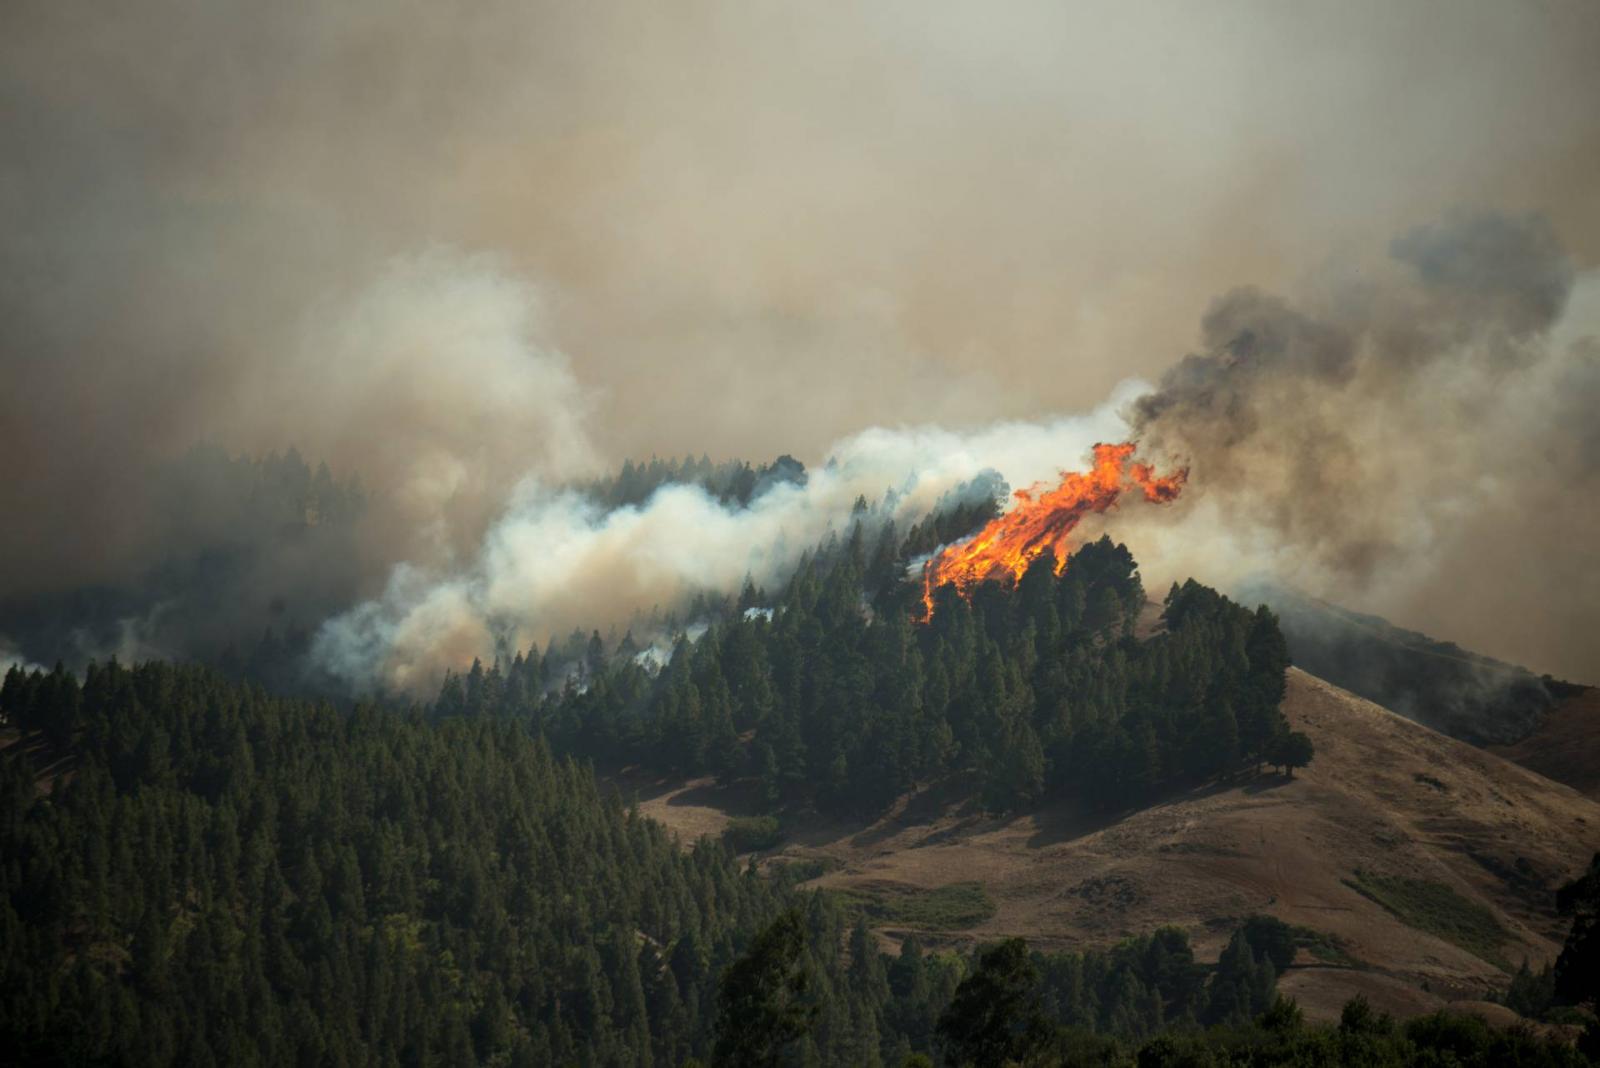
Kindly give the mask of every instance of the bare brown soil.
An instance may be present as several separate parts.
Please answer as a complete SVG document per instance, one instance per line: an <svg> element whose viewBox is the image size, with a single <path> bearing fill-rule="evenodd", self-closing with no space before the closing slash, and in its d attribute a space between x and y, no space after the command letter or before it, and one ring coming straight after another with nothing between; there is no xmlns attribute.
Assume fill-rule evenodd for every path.
<svg viewBox="0 0 1600 1068"><path fill-rule="evenodd" d="M968 943L1021 934L1040 947L1102 946L1168 924L1187 929L1202 957L1214 957L1234 925L1256 911L1332 936L1356 965L1331 966L1304 953L1282 983L1314 1017L1332 1017L1349 997L1362 992L1380 1009L1408 1016L1450 1002L1477 1002L1503 987L1507 977L1495 964L1402 921L1345 883L1359 870L1439 883L1488 908L1508 934L1497 956L1510 963L1553 959L1565 931L1553 908L1553 889L1583 867L1600 842L1600 803L1496 755L1449 738L1294 669L1284 712L1316 744L1316 761L1291 779L1271 773L1216 786L1135 812L1103 816L1061 804L1019 817L980 816L930 790L908 798L877 822L796 827L776 855L781 859L824 858L830 867L815 885L863 889L890 884L923 889L977 879L998 907L992 918L965 932L927 932L923 940L936 944ZM720 830L727 820L715 791L705 782L661 787L640 806L688 839ZM908 932L887 926L880 934L890 944Z"/></svg>

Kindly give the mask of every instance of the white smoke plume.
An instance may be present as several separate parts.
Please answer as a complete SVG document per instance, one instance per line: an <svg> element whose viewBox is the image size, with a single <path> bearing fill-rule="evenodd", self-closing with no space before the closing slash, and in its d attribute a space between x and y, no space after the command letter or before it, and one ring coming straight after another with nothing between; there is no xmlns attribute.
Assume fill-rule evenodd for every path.
<svg viewBox="0 0 1600 1068"><path fill-rule="evenodd" d="M357 687L426 688L444 671L505 646L522 647L575 629L617 624L643 611L680 605L699 593L736 593L747 576L763 587L786 579L802 554L848 528L856 499L885 500L888 516L901 523L924 516L945 494L989 472L1015 487L1055 481L1060 470L1080 466L1094 442L1124 439L1128 426L1120 414L1148 385L1129 380L1105 404L1087 413L1033 422L1009 422L967 432L928 427L872 428L835 443L804 484L778 482L743 507L723 504L696 486L669 483L640 506L605 511L580 492L533 480L524 483L504 515L492 525L476 558L465 568L440 571L408 564L397 569L383 595L324 625L314 653L321 666Z"/></svg>
<svg viewBox="0 0 1600 1068"><path fill-rule="evenodd" d="M510 489L529 475L565 480L598 473L600 463L586 424L592 400L576 379L566 356L546 343L545 311L539 291L493 257L438 249L421 255L399 258L345 300L324 300L305 320L293 363L264 367L258 388L259 435L266 439L290 409L302 426L302 451L359 466L363 477L384 487L380 516L396 554L446 553L477 538Z"/></svg>

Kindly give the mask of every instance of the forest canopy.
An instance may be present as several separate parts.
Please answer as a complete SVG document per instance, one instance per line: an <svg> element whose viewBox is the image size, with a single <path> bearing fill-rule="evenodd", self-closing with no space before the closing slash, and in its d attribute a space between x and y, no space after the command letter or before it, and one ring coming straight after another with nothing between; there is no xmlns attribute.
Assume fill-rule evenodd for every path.
<svg viewBox="0 0 1600 1068"><path fill-rule="evenodd" d="M1039 557L1014 587L986 582L966 601L951 586L939 590L930 624L913 623L899 548L890 529L871 547L859 527L851 538L821 548L774 597L748 586L738 601L699 604L696 631L678 630L667 652L641 647L630 632L609 648L598 632L446 679L435 706L439 714L515 718L529 723L558 750L614 767L633 766L684 776L715 774L726 782L753 780L768 809L817 807L836 813L872 814L922 783L962 774L986 809L1004 812L1067 796L1101 808L1123 808L1260 763L1280 763L1288 727L1279 709L1289 657L1275 618L1265 607L1251 611L1192 581L1169 591L1155 635L1134 635L1146 595L1128 549L1104 538L1079 548L1060 577L1049 554ZM1291 746L1302 766L1311 755Z"/></svg>
<svg viewBox="0 0 1600 1068"><path fill-rule="evenodd" d="M1271 612L1247 609L1192 581L1169 590L1153 633L1139 632L1146 597L1131 553L1106 538L1081 547L1061 574L1045 555L1013 585L982 584L969 600L943 587L927 625L912 621L919 589L906 579L909 542L948 536L933 518L906 538L860 525L809 554L783 589L699 600L684 623L608 641L595 632L448 677L430 706L281 697L202 665L91 663L84 672L9 670L0 693L8 746L1 752L0 1032L25 1061L72 1063L516 1063L676 1064L742 1048L796 1063L896 1064L918 1051L960 1062L959 1026L940 1024L982 959L926 952L913 937L895 955L882 954L858 902L797 888L804 874L739 866L725 844L704 840L686 851L599 783L586 763L743 783L770 814L748 822L756 849L786 820L812 811L872 815L903 793L942 779L996 813L1059 799L1101 808L1127 807L1281 758L1292 738L1280 710L1288 654ZM1241 932L1215 967L1197 964L1183 932L1166 930L1106 952L1024 955L1047 1026L1139 1042L1178 1021L1244 1026L1271 1007L1277 964ZM787 1040L731 1036L723 978L773 970L796 983ZM746 490L746 470L688 465L671 471ZM631 498L659 474L646 467L613 488ZM763 945L797 960L733 966ZM988 509L965 507L944 523L981 523ZM791 916L782 937L757 938L779 916Z"/></svg>

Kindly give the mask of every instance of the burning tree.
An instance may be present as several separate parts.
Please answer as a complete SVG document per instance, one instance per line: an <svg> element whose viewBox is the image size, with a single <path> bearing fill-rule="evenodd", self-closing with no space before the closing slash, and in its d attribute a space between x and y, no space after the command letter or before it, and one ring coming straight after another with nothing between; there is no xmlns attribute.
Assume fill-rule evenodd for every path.
<svg viewBox="0 0 1600 1068"><path fill-rule="evenodd" d="M1053 554L1057 576L1064 570L1072 551L1070 536L1084 516L1104 513L1113 508L1126 491L1136 488L1149 503L1167 503L1179 495L1188 475L1185 468L1166 476L1157 476L1152 465L1132 461L1136 443L1095 444L1093 468L1087 472L1062 472L1060 484L1052 489L1020 489L1015 492L1016 507L991 521L967 541L947 547L928 560L923 569L923 620L932 616L935 591L947 582L966 598L977 584L997 580L1014 585L1035 561L1046 553Z"/></svg>

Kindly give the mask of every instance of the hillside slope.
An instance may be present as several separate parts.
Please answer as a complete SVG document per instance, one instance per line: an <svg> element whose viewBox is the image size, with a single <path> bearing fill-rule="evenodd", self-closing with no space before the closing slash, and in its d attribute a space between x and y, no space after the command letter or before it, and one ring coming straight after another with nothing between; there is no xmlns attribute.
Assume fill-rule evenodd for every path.
<svg viewBox="0 0 1600 1068"><path fill-rule="evenodd" d="M1527 736L1561 699L1582 688L1534 674L1526 669L1396 625L1381 617L1360 613L1280 585L1259 581L1245 584L1237 593L1245 603L1265 602L1277 615L1295 664L1322 679L1451 736L1480 745L1509 744Z"/></svg>
<svg viewBox="0 0 1600 1068"><path fill-rule="evenodd" d="M1119 817L1093 816L1062 805L1000 820L966 813L925 792L872 825L835 824L798 829L771 862L816 861L827 869L816 883L879 902L958 883L979 882L994 906L992 916L958 931L921 929L924 940L966 942L1020 934L1041 945L1100 945L1168 923L1188 928L1202 952L1218 950L1225 931L1250 913L1263 912L1318 933L1322 960L1305 950L1282 984L1314 1015L1332 1015L1351 994L1364 991L1378 1006L1401 1013L1424 1011L1447 1000L1478 1000L1504 985L1504 966L1554 957L1565 929L1552 910L1553 888L1581 868L1600 841L1600 804L1504 759L1443 735L1294 669L1283 711L1318 747L1314 764L1291 780L1273 774L1183 797ZM694 835L714 827L715 792L703 788L660 794L645 805L649 813ZM887 912L880 931L891 940L918 928ZM1461 923L1462 931L1442 932L1438 923Z"/></svg>
<svg viewBox="0 0 1600 1068"><path fill-rule="evenodd" d="M1600 798L1600 688L1550 678L1395 625L1379 617L1361 614L1282 586L1257 581L1240 591L1248 603L1263 601L1276 612L1296 663L1313 675L1442 732L1483 747L1593 798Z"/></svg>
<svg viewBox="0 0 1600 1068"><path fill-rule="evenodd" d="M1513 744L1490 747L1490 751L1553 780L1568 785L1591 798L1600 799L1600 688L1589 687L1563 699L1539 723L1532 733Z"/></svg>

